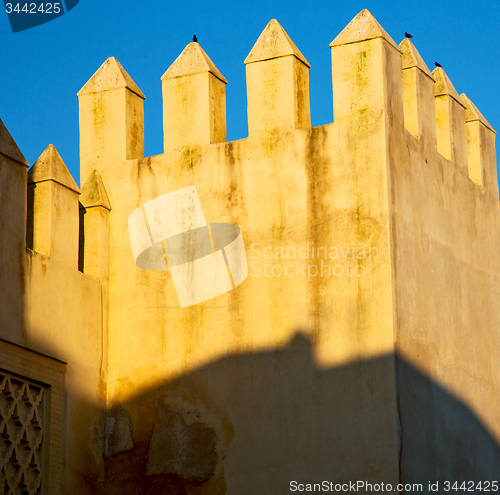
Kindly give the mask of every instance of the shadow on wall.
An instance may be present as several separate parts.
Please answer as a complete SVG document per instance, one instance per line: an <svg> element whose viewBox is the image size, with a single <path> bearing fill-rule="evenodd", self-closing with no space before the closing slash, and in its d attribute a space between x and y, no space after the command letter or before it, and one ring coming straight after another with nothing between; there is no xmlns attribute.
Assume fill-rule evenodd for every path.
<svg viewBox="0 0 500 495"><path fill-rule="evenodd" d="M290 493L290 481L296 480L301 483L342 482L364 480L374 483L398 483L398 449L396 434L398 421L402 432L401 479L404 483L423 483L426 494L428 481L474 481L494 480L500 471L500 448L470 410L403 360L391 355L324 370L315 366L312 354L312 342L300 332L288 345L279 350L228 356L173 381L140 393L112 409L107 426L107 494L195 494L274 494ZM397 359L400 400L400 420L394 395L395 359Z"/></svg>

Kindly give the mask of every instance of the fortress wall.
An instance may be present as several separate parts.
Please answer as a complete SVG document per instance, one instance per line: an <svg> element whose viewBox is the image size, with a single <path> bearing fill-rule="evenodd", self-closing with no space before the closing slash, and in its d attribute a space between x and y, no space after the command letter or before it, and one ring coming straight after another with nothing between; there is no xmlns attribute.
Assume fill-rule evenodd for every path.
<svg viewBox="0 0 500 495"><path fill-rule="evenodd" d="M23 383L41 382L46 392L46 407L40 420L44 427L44 455L38 454L37 468L42 470L43 486L47 493L98 493L99 482L104 478L102 457L105 396L105 382L101 376L103 355L101 310L102 300L100 282L78 271L79 190L54 147L50 145L27 174L28 164L2 123L1 133L0 238L2 266L0 279L2 295L0 303L0 368L9 375L13 373ZM31 483L29 458L19 457L24 448L12 428L8 409L1 413L8 425L2 434L9 442L1 448L15 448L20 466L6 475L7 486L14 490L17 483Z"/></svg>
<svg viewBox="0 0 500 495"><path fill-rule="evenodd" d="M387 141L393 128L403 123L401 56L399 47L370 19L369 33L375 37L346 42L341 36L332 47L335 123L310 129L306 60L275 20L268 25L247 59L250 137L232 143L217 142L225 134L223 77L197 44L190 44L163 77L166 143L172 143L163 155L118 161L114 149L99 149L97 166L110 199L109 360L109 405L115 428L108 431L110 488L128 486L132 493L175 482L194 491L197 479L206 482L200 490L221 490L225 486L230 493L281 492L285 481L298 472L317 477L328 474L333 464L340 480L357 474L395 482L398 477L398 448L394 357L394 315L390 239ZM195 185L207 222L228 222L240 226L249 261L248 279L229 292L199 304L181 308L170 270L144 270L134 264L128 220L133 211L162 195ZM108 60L90 80L80 100L82 136L94 135L95 142L103 142L100 132L124 133L122 118L123 90L134 106L142 104L132 81L115 60ZM187 427L192 424L191 413L203 427L213 430L217 460L209 477L198 463L192 470L176 458L154 456L158 439L174 416ZM117 87L100 92L106 67L114 67ZM276 253L290 248L307 253L307 259L281 259ZM204 447L202 437L193 437L186 455L188 460ZM326 248L333 258L312 259L312 246ZM301 364L291 373L285 357L289 348ZM333 272L321 276L321 260ZM203 98L198 106L181 95ZM305 275L295 273L297 266L307 265ZM181 426L172 436L190 435ZM314 395L314 414L310 402L299 398ZM206 131L193 134L189 122ZM253 399L249 381L258 383ZM344 271L342 276L333 275L335 265ZM82 156L98 156L87 149ZM279 397L283 389L289 404ZM326 426L337 421L343 428ZM126 142L120 133L115 142ZM270 35L276 42L266 46Z"/></svg>
<svg viewBox="0 0 500 495"><path fill-rule="evenodd" d="M310 128L308 61L275 19L269 22L246 59L249 137L226 143L225 79L198 43L191 42L162 76L165 150L160 156L144 157L144 95L117 60L109 57L80 91L81 192L53 145L48 147L26 175L27 162L2 124L0 128L0 253L2 257L0 314L2 359L17 373L25 361L31 378L53 387L57 418L65 416L51 460L50 493L67 493L250 493L284 493L293 479L300 482L364 480L388 483L491 478L500 464L498 410L499 286L499 203L494 130L466 95L459 96L442 67L430 72L410 39L397 45L366 9L331 42L334 123ZM216 261L202 277L195 265L199 257ZM227 245L240 230L246 256L238 257L238 244ZM205 295L218 286L220 296Z"/></svg>
<svg viewBox="0 0 500 495"><path fill-rule="evenodd" d="M494 350L500 345L499 268L498 248L500 227L495 148L495 132L467 96L458 94L442 68L436 68L431 75L410 41L406 39L401 45L408 62L403 70L404 78L413 71L412 82L405 85L405 102L413 98L414 108L410 113L405 106L405 127L409 132L395 135L391 148L391 187L393 194L392 215L397 318L397 352L417 369L469 407L497 444L500 437L498 421L499 393L499 367ZM411 392L413 378L404 364L399 367L398 388L401 403L402 473L408 481L426 478L443 480L444 475L456 479L489 479L498 468L498 451L494 455L483 439L463 418L456 420L456 410L438 396L431 386ZM415 461L425 453L431 460L425 467ZM445 445L453 445L453 451L445 453Z"/></svg>
<svg viewBox="0 0 500 495"><path fill-rule="evenodd" d="M459 97L442 68L431 74L409 39L398 46L367 11L361 12L331 44L335 123L310 129L307 61L276 21L270 21L247 58L249 138L225 144L225 79L198 44L191 42L163 76L165 154L147 158L117 159L115 145L84 152L89 165L101 173L110 197L109 402L112 419L122 428L107 432L110 442L108 468L114 481L120 480L135 490L171 484L192 487L203 478L205 489L233 491L283 489L280 483L296 471L323 477L329 468L310 455L310 438L326 464L334 465L338 479L347 479L354 472L376 479L411 479L421 466L453 474L465 464L464 447L455 457L439 455L459 434L452 428L434 436L434 462L425 464L428 446L419 444L419 436L404 434L416 424L414 396L423 397L421 423L439 429L451 400L441 391L428 398L424 390L440 386L465 404L492 421L496 404L477 388L477 377L462 387L464 376L491 376L491 360L472 359L457 370L442 357L456 352L456 336L483 320L486 345L496 346L495 323L494 295L467 314L467 325L444 325L448 317L453 323L469 298L455 273L474 285L483 278L460 265L476 254L498 267L494 246L498 199L493 139L489 125L466 97ZM133 262L128 218L134 210L162 195L195 185L206 222L230 222L241 228L249 263L248 279L229 292L196 305L181 308L170 270L143 270ZM119 132L114 142L124 143L132 127L142 129L142 94L117 61L108 59L84 88L81 103L81 134L103 144L106 134ZM189 430L191 413L214 434L215 464L207 471L192 471L176 459L155 460L156 446L167 421L179 421ZM312 260L312 246L356 251L356 255L330 264L342 264L347 276L321 276L322 260ZM315 370L312 384L292 372L285 383L283 357L300 342L310 342L310 356L297 371ZM432 268L424 265L431 240L448 249L445 257L439 248L439 260L451 259L463 268L447 267L437 283ZM436 321L442 321L440 346L455 338L452 350L436 352L418 346L419 335L435 329ZM285 398L315 395L317 422L310 425L310 403L297 401L291 418L275 387L280 375ZM352 443L354 432L349 426L326 433L327 416L347 426L347 413L356 419L356 431L363 425L363 441ZM292 267L283 252L299 252L302 247L308 272L289 277ZM457 203L463 189L476 196L474 207L464 212ZM260 397L271 397L266 404L246 394L243 383L257 381ZM354 394L338 395L340 386L332 371L350 370L344 383ZM273 367L256 369L248 356L272 356ZM114 67L117 85L102 91L106 67ZM487 207L491 220L482 222L471 213ZM144 229L157 230L157 220L147 215ZM364 382L366 366L373 366L373 381ZM487 449L486 474L496 455ZM172 438L184 438L188 433L177 426ZM464 223L472 230L469 236L457 235ZM480 248L471 241L473 237L490 240ZM123 127L123 109L134 118ZM201 449L200 438L192 438L192 449ZM492 394L498 389L493 378L487 386ZM443 302L442 315L438 316L437 299ZM125 462L133 477L118 467ZM121 157L133 157L122 146ZM472 348L466 338L462 349ZM364 276L351 276L355 268Z"/></svg>

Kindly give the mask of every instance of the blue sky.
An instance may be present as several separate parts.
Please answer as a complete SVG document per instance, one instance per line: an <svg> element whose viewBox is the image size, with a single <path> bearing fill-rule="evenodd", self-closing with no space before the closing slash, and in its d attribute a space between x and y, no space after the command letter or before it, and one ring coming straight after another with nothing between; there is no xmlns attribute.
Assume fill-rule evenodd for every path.
<svg viewBox="0 0 500 495"><path fill-rule="evenodd" d="M108 56L115 56L145 94L145 156L163 153L161 76L196 33L201 45L227 80L227 140L247 137L245 71L244 60L269 20L276 17L311 64L310 77L311 115L313 127L333 121L330 50L328 45L359 11L367 7L398 44L403 39L405 30L412 34L414 43L430 69L434 69L434 61L440 61L459 93L466 92L496 130L500 130L500 65L495 58L500 14L500 2L464 1L417 2L359 1L275 2L271 0L251 2L144 1L140 2L109 0L80 0L77 6L65 15L41 26L15 34L11 32L6 13L0 13L0 28L2 69L0 73L0 116L30 163L34 162L48 144L54 144L79 185L79 142L77 93Z"/></svg>

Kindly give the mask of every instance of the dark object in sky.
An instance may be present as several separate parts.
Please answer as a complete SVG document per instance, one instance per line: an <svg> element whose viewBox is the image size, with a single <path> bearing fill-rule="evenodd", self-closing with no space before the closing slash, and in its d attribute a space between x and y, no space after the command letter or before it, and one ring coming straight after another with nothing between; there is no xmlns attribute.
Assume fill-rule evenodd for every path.
<svg viewBox="0 0 500 495"><path fill-rule="evenodd" d="M405 33L405 37L407 38L411 38L413 37L410 33L406 32Z"/></svg>
<svg viewBox="0 0 500 495"><path fill-rule="evenodd" d="M435 62L435 66L438 67L442 67L442 65L437 62Z"/></svg>
<svg viewBox="0 0 500 495"><path fill-rule="evenodd" d="M198 41L196 35L194 35L193 38L193 42L197 42Z"/></svg>

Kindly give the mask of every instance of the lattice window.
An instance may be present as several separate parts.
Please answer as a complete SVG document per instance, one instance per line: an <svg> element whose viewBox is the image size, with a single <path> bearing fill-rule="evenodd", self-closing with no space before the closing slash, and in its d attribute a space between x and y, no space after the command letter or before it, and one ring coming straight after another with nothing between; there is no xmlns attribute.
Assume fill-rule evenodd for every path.
<svg viewBox="0 0 500 495"><path fill-rule="evenodd" d="M0 370L0 477L5 476L5 495L31 495L40 494L42 489L42 472L43 452L46 422L45 413L48 387L18 376ZM3 494L0 486L0 494Z"/></svg>

